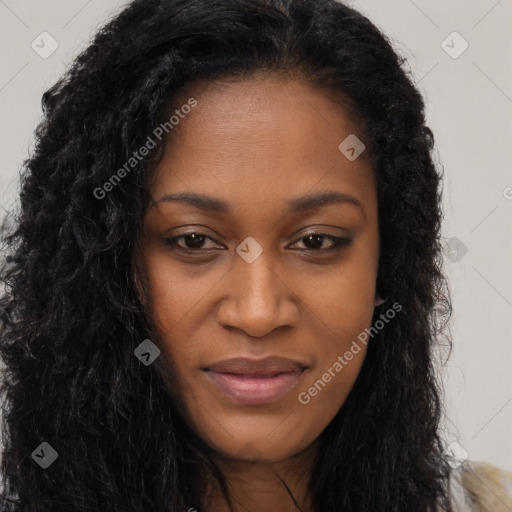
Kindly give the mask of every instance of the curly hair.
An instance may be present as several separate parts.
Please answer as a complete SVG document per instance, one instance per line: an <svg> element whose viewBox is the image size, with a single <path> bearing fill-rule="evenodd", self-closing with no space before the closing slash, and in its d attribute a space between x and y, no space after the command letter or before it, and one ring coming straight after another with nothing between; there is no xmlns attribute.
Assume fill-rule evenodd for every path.
<svg viewBox="0 0 512 512"><path fill-rule="evenodd" d="M4 365L0 390L3 402L2 510L7 512L40 511L184 511L199 507L207 473L223 481L208 448L187 424L165 386L158 365L143 366L132 353L151 330L138 290L134 269L144 213L150 200L147 182L162 157L165 139L100 200L94 191L110 178L168 115L177 96L189 83L225 77L250 77L261 70L296 74L349 107L362 129L377 180L380 251L377 284L379 295L402 304L402 312L374 336L357 379L343 406L320 436L320 449L308 484L315 512L349 511L450 511L448 477L450 469L444 458L439 424L443 413L442 388L435 372L435 353L452 311L441 255L441 175L432 159L434 136L425 123L424 100L404 69L405 58L396 53L390 40L359 12L335 0L134 0L102 27L61 78L42 97L43 117L35 132L35 147L23 164L19 205L13 232L5 237L1 279L5 287L0 304L0 352ZM30 456L44 440L58 452L58 462L43 471ZM377 320L382 308L375 308L373 321Z"/></svg>

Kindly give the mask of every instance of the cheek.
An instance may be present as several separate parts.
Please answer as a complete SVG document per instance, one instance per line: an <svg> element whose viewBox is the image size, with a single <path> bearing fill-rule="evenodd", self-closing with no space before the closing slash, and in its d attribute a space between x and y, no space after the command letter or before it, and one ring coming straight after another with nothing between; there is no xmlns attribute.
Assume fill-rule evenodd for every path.
<svg viewBox="0 0 512 512"><path fill-rule="evenodd" d="M362 331L355 327L351 332L347 327L342 335L328 340L321 340L315 352L317 356L315 364L305 379L303 384L297 394L298 402L318 411L322 414L334 415L341 406L350 392L362 366L366 354L368 338Z"/></svg>
<svg viewBox="0 0 512 512"><path fill-rule="evenodd" d="M309 418L309 423L304 423L306 430L305 436L309 438L316 438L329 424L344 404L354 384L363 363L366 351L366 346L362 344L357 349L358 354L354 354L349 348L350 360L346 360L346 350L335 351L327 358L319 362L319 366L315 368L298 391L296 397L298 404L296 418ZM344 345L349 347L351 343L340 343L340 347Z"/></svg>
<svg viewBox="0 0 512 512"><path fill-rule="evenodd" d="M145 254L145 263L147 268L151 300L151 314L159 329L166 333L183 328L187 323L187 318L192 317L203 299L208 295L215 283L215 275L205 273L198 277L193 275L171 259L167 253L154 250Z"/></svg>
<svg viewBox="0 0 512 512"><path fill-rule="evenodd" d="M309 411L313 421L311 428L317 428L320 424L330 421L342 406L351 390L363 364L369 340L367 331L371 324L374 308L375 282L376 272L373 260L361 258L353 258L344 266L340 266L339 272L318 276L315 287L309 286L308 294L303 293L309 313L309 328L315 331L316 335L312 337L313 343L310 349L315 356L315 365L297 395L298 402Z"/></svg>
<svg viewBox="0 0 512 512"><path fill-rule="evenodd" d="M215 284L206 275L202 278L192 280L190 276L171 261L168 255L160 254L156 250L145 254L150 301L148 314L157 331L159 339L159 345L167 359L166 365L172 364L173 368L181 383L180 388L186 390L187 373L182 370L191 366L200 358L201 353L204 349L204 340L199 336L194 336L192 331L202 324L205 320L201 313L201 303Z"/></svg>
<svg viewBox="0 0 512 512"><path fill-rule="evenodd" d="M366 354L369 338L366 332L370 326L373 313L372 286L363 291L358 289L351 293L351 288L347 286L343 292L324 293L321 300L315 301L310 318L311 325L316 323L316 335L312 337L313 342L310 350L314 355L315 364L301 389L304 395L302 399L299 391L297 400L323 416L335 414L346 399L359 373Z"/></svg>
<svg viewBox="0 0 512 512"><path fill-rule="evenodd" d="M319 334L324 335L326 339L325 348L341 350L343 347L340 340L348 340L357 335L371 324L374 307L376 272L376 263L355 252L351 257L335 268L297 276L295 280L295 291L300 297L309 312L309 318L318 324Z"/></svg>
<svg viewBox="0 0 512 512"><path fill-rule="evenodd" d="M369 279L355 279L341 276L331 281L328 287L310 303L311 313L309 318L311 325L316 324L316 336L311 336L313 341L310 351L314 354L315 364L297 391L295 398L298 402L297 417L309 417L309 424L305 425L306 437L318 436L340 410L352 389L363 364L367 349L368 337L365 331L371 324L373 312L373 299L374 289Z"/></svg>

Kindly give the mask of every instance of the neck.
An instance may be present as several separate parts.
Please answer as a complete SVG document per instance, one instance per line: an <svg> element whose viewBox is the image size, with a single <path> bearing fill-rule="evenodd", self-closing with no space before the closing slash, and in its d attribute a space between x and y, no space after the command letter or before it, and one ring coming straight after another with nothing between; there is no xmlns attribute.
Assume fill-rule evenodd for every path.
<svg viewBox="0 0 512 512"><path fill-rule="evenodd" d="M285 460L279 461L258 460L254 461L244 460L232 460L224 458L216 458L215 462L224 474L233 507L231 511L216 481L212 478L201 510L206 512L272 512L313 512L308 487L314 455L317 447L313 444L304 451Z"/></svg>

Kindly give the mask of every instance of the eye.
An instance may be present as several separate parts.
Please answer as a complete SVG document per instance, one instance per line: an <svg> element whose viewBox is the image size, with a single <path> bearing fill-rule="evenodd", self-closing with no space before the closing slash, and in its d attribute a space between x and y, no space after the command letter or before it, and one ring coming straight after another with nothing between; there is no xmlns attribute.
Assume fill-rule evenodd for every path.
<svg viewBox="0 0 512 512"><path fill-rule="evenodd" d="M203 233L193 232L183 234L164 239L165 244L171 246L171 249L186 252L205 252L216 247L205 247L206 241L209 240L215 242L211 237Z"/></svg>
<svg viewBox="0 0 512 512"><path fill-rule="evenodd" d="M186 253L199 253L217 249L225 249L207 234L198 232L191 232L164 239L164 243L172 248L172 250L179 251ZM308 233L292 245L303 243L305 247L298 249L319 253L338 250L344 246L348 246L352 243L352 239L348 238L340 237L324 233ZM213 246L207 247L207 241L215 242ZM330 242L328 246L325 246L326 242Z"/></svg>
<svg viewBox="0 0 512 512"><path fill-rule="evenodd" d="M331 235L324 233L308 233L308 234L300 238L298 242L302 242L305 246L305 250L316 252L324 252L333 250L337 250L344 246L348 246L352 243L352 239ZM330 242L329 246L325 248L324 244L326 240Z"/></svg>

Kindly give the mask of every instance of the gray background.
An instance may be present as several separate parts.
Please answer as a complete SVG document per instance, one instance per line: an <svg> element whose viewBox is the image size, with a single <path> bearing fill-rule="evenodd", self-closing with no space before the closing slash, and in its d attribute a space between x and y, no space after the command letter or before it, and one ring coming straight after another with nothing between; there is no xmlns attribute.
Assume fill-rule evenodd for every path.
<svg viewBox="0 0 512 512"><path fill-rule="evenodd" d="M427 103L427 120L436 137L436 160L444 169L444 212L443 234L447 242L446 268L450 281L454 310L451 327L454 350L443 372L446 388L446 407L445 440L447 445L455 441L466 451L470 460L484 460L512 471L512 312L511 223L512 218L511 125L512 0L358 0L349 3L364 13L394 41L395 48L408 58L410 70ZM108 0L0 0L0 113L0 213L13 206L16 199L18 171L32 144L33 131L41 117L40 96L62 73L79 51L85 47L93 33L127 2ZM42 46L40 34L46 31L58 42L58 48L45 60L30 47L33 41ZM469 48L459 55L466 40ZM46 38L44 45L48 51L50 42Z"/></svg>

